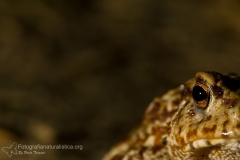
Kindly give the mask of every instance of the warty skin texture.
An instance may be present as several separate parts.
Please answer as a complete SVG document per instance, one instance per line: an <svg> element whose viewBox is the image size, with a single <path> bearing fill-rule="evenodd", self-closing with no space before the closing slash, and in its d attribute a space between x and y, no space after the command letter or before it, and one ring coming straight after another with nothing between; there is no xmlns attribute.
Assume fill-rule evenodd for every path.
<svg viewBox="0 0 240 160"><path fill-rule="evenodd" d="M240 159L240 78L234 75L225 75L215 72L198 72L194 78L188 81L183 85L169 91L161 97L155 99L151 102L146 111L142 122L139 127L131 132L127 137L127 138L116 145L106 154L103 160L169 160L167 159L175 160L188 159L197 160L212 159L217 160Z"/></svg>

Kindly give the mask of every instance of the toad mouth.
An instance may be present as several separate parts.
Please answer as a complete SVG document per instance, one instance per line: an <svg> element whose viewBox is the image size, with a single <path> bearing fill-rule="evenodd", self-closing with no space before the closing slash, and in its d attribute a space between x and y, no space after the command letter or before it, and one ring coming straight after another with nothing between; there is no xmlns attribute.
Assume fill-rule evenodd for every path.
<svg viewBox="0 0 240 160"><path fill-rule="evenodd" d="M239 148L240 146L240 140L239 138L235 138L227 139L215 138L217 139L201 139L193 141L189 143L184 146L183 145L183 150L186 151L193 151L195 150L209 147L218 146L220 147L223 146L234 148Z"/></svg>

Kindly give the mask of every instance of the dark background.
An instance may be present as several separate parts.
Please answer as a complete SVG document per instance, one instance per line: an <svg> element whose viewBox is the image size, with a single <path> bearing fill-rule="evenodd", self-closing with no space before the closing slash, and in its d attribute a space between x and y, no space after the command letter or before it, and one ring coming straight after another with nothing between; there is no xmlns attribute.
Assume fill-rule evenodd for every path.
<svg viewBox="0 0 240 160"><path fill-rule="evenodd" d="M47 154L25 156L15 155L11 159L99 160L112 145L140 121L147 106L153 98L180 84L193 77L197 71L213 70L225 73L232 72L240 74L240 1L182 1L176 2L153 0L69 0L65 1L61 0L1 0L0 5L0 125L2 129L0 136L6 146L10 145L14 142L25 144L56 144L83 145L83 150L44 150ZM5 153L0 150L0 158L9 159Z"/></svg>

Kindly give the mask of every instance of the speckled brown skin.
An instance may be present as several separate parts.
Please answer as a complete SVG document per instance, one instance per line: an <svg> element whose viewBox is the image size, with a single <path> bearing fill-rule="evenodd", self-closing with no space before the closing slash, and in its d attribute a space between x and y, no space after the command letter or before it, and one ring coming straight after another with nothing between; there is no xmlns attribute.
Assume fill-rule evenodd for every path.
<svg viewBox="0 0 240 160"><path fill-rule="evenodd" d="M113 148L102 160L167 160L190 159L194 160L201 159L225 160L236 159L240 159L240 78L233 75L225 76L216 72L198 72L195 77L177 88L169 91L160 98L155 98L147 109L142 123L138 128L130 133L128 137Z"/></svg>

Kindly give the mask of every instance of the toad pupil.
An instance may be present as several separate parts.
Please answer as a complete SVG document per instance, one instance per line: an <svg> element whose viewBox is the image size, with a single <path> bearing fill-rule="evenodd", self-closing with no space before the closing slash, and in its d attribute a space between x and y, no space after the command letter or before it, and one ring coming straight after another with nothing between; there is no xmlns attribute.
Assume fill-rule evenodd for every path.
<svg viewBox="0 0 240 160"><path fill-rule="evenodd" d="M206 92L203 88L199 86L196 86L193 88L192 95L194 99L194 100L199 101L205 100L208 96Z"/></svg>

